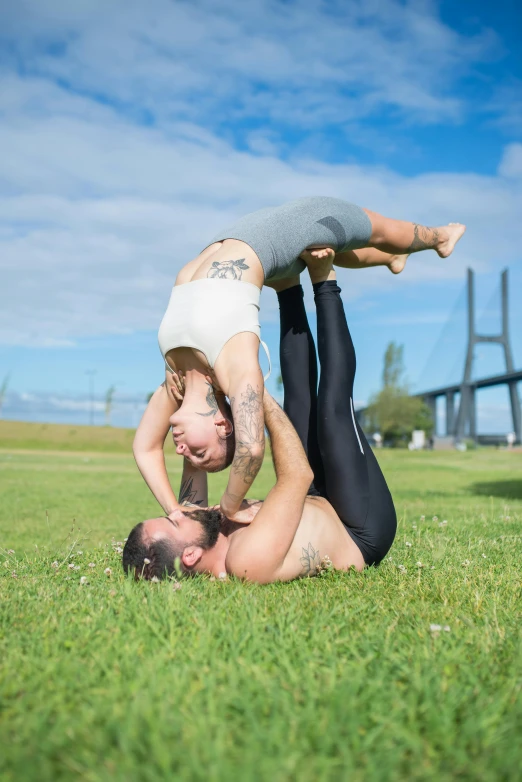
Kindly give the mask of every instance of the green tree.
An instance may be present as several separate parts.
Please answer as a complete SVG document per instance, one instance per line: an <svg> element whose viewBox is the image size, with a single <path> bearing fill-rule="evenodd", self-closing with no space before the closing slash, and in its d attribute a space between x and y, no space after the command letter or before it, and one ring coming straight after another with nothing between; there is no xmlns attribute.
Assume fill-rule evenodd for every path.
<svg viewBox="0 0 522 782"><path fill-rule="evenodd" d="M368 431L380 431L384 441L394 446L407 445L414 429L423 429L429 438L433 430L433 423L429 409L421 399L410 396L407 382L404 378L404 369L403 346L391 341L386 349L384 357L383 376L383 387L380 392L373 396L365 412L365 426Z"/></svg>
<svg viewBox="0 0 522 782"><path fill-rule="evenodd" d="M113 403L113 399L116 388L114 385L111 385L107 391L105 397L105 426L111 426L111 416Z"/></svg>

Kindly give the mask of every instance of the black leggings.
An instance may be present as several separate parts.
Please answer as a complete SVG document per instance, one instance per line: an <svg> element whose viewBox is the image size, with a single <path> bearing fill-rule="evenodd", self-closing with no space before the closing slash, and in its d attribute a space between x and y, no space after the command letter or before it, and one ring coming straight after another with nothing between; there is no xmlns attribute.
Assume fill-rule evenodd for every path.
<svg viewBox="0 0 522 782"><path fill-rule="evenodd" d="M337 283L329 281L314 285L317 320L318 347L321 375L317 394L317 362L315 348L304 305L302 287L297 285L278 294L281 326L280 351L281 370L285 394L284 409L297 431L307 455L315 477L309 494L325 497L334 508L349 534L361 551L367 565L378 564L390 549L396 533L396 512L384 477L362 430L356 422L353 406L353 388L356 366L356 357Z"/></svg>

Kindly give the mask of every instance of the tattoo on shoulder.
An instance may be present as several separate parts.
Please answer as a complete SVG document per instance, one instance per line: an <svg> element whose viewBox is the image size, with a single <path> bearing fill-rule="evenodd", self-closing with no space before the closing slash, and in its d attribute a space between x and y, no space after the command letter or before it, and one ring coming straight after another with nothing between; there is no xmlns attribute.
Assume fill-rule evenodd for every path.
<svg viewBox="0 0 522 782"><path fill-rule="evenodd" d="M436 245L439 239L439 231L435 228L430 228L414 223L413 222L414 233L414 237L410 246L406 251L406 252L410 253L432 248Z"/></svg>
<svg viewBox="0 0 522 782"><path fill-rule="evenodd" d="M208 389L206 396L206 402L210 409L209 411L204 413L199 412L195 413L203 417L215 416L218 411L218 405L214 390L211 384L207 382Z"/></svg>
<svg viewBox="0 0 522 782"><path fill-rule="evenodd" d="M248 384L246 391L241 394L241 400L237 405L234 397L230 400L233 413L236 438L235 454L232 464L233 472L243 478L244 482L249 485L253 482L262 464L262 456L254 455L254 449L264 445L264 417L263 417L261 392Z"/></svg>
<svg viewBox="0 0 522 782"><path fill-rule="evenodd" d="M302 556L299 558L302 565L302 576L305 577L314 575L321 564L320 554L319 551L314 548L310 541L307 548L302 547Z"/></svg>
<svg viewBox="0 0 522 782"><path fill-rule="evenodd" d="M202 500L197 500L197 490L193 488L193 479L192 477L182 482L180 489L179 496L179 504L189 505L193 505L198 506L202 504Z"/></svg>
<svg viewBox="0 0 522 782"><path fill-rule="evenodd" d="M208 278L213 278L235 280L242 280L242 272L250 268L245 262L244 257L243 259L223 261L214 261L207 275Z"/></svg>

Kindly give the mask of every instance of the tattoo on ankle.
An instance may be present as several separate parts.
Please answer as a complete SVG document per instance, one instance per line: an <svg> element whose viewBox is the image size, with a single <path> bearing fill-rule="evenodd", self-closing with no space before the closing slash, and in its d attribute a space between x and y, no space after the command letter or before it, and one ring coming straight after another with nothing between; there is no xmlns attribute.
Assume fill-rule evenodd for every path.
<svg viewBox="0 0 522 782"><path fill-rule="evenodd" d="M311 542L310 541L307 548L302 548L302 556L300 557L300 561L303 567L302 574L305 577L314 575L321 562L319 550L315 550Z"/></svg>
<svg viewBox="0 0 522 782"><path fill-rule="evenodd" d="M206 401L210 409L209 411L204 413L199 412L195 413L203 417L215 416L218 411L218 405L214 390L211 384L207 382L208 390L206 396Z"/></svg>
<svg viewBox="0 0 522 782"><path fill-rule="evenodd" d="M261 466L263 458L253 454L254 450L264 446L264 418L262 412L262 401L261 394L258 388L254 389L248 383L246 391L241 394L241 401L236 406L234 397L230 400L233 413L236 436L236 445L234 458L232 464L232 469L234 473L242 477L246 485L251 485Z"/></svg>
<svg viewBox="0 0 522 782"><path fill-rule="evenodd" d="M439 229L427 227L413 223L414 233L414 237L410 246L405 252L410 253L427 249L432 249L439 243Z"/></svg>
<svg viewBox="0 0 522 782"><path fill-rule="evenodd" d="M214 261L207 275L208 278L212 278L236 280L242 280L242 271L247 270L250 268L245 262L244 257L243 259L224 261Z"/></svg>
<svg viewBox="0 0 522 782"><path fill-rule="evenodd" d="M179 505L193 505L198 506L202 504L202 500L197 500L197 490L193 489L193 478L190 478L182 482L180 489L179 496Z"/></svg>

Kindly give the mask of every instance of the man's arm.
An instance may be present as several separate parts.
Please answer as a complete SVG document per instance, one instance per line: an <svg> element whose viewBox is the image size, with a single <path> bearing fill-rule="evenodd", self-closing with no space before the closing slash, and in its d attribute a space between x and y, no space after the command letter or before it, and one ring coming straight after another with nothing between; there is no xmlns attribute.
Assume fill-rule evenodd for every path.
<svg viewBox="0 0 522 782"><path fill-rule="evenodd" d="M156 391L151 398L136 432L133 444L133 454L139 470L152 493L167 515L179 507L168 477L163 449L165 440L170 428L170 417L178 408L178 403L168 391L165 382Z"/></svg>
<svg viewBox="0 0 522 782"><path fill-rule="evenodd" d="M247 371L243 368L241 373L232 374L229 387L229 396L232 410L235 436L235 451L227 486L221 501L221 510L229 518L234 518L234 514L240 509L243 500L259 471L263 461L265 448L263 402L263 378L258 363Z"/></svg>
<svg viewBox="0 0 522 782"><path fill-rule="evenodd" d="M269 433L276 476L276 483L249 527L236 537L227 554L227 570L235 575L261 583L269 583L276 580L293 541L302 516L304 504L313 474L296 431L283 411L265 389L264 400L265 423Z"/></svg>

